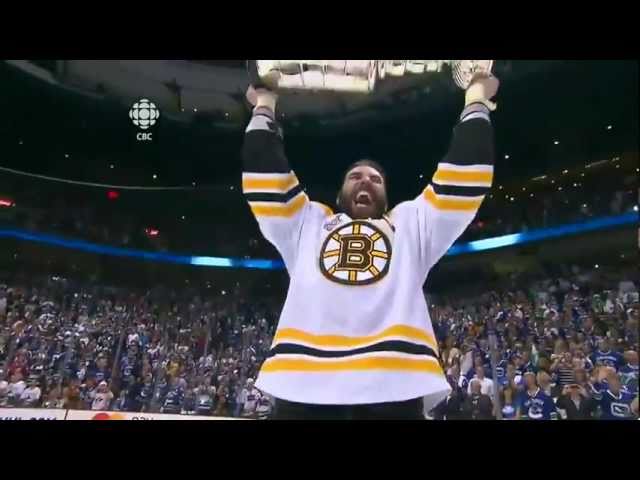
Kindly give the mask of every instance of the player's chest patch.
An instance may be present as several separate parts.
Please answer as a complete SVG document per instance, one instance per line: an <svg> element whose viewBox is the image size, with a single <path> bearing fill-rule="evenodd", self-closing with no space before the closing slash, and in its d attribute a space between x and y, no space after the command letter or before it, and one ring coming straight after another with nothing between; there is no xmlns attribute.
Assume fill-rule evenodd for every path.
<svg viewBox="0 0 640 480"><path fill-rule="evenodd" d="M328 233L321 246L319 257L319 267L324 276L331 281L347 285L367 285L379 281L387 274L391 260L393 232L391 225L385 220L361 221L357 220L340 225L334 230Z"/></svg>

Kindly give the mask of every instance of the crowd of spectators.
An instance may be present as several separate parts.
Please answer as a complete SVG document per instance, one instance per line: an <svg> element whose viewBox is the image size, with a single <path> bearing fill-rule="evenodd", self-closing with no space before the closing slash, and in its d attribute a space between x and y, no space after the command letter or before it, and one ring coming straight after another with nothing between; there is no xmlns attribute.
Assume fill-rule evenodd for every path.
<svg viewBox="0 0 640 480"><path fill-rule="evenodd" d="M600 217L611 216L638 211L639 193L637 189L617 190L609 193L603 192L585 192L584 189L568 188L561 190L555 190L531 196L521 192L517 199L494 189L492 197L485 200L478 217L461 237L462 241L471 241L490 237L567 224L583 222Z"/></svg>
<svg viewBox="0 0 640 480"><path fill-rule="evenodd" d="M273 407L272 399L254 386L254 379L269 350L279 312L275 303L233 295L206 297L159 287L147 291L91 285L58 277L28 278L7 274L8 282L0 287L0 407L32 407L149 412L267 418ZM429 414L436 419L487 419L499 416L505 419L623 419L637 418L638 376L638 272L600 266L590 271L574 268L552 277L521 281L511 278L491 291L436 297L428 295L434 330L439 341L441 360L453 393ZM490 347L492 330L496 333L494 359Z"/></svg>
<svg viewBox="0 0 640 480"><path fill-rule="evenodd" d="M272 400L252 386L259 367L267 354L274 327L274 317L263 307L238 302L222 304L161 289L141 292L109 287L88 287L59 277L0 285L0 380L0 408L13 406L174 413L226 416L265 417L272 409Z"/></svg>
<svg viewBox="0 0 640 480"><path fill-rule="evenodd" d="M599 266L588 271L574 267L556 277L524 282L510 282L505 288L462 298L431 299L431 312L436 334L441 343L441 357L452 392L432 413L436 419L487 419L499 417L506 419L587 419L591 418L614 419L638 418L638 321L640 310L638 295L638 275L635 265L624 271Z"/></svg>

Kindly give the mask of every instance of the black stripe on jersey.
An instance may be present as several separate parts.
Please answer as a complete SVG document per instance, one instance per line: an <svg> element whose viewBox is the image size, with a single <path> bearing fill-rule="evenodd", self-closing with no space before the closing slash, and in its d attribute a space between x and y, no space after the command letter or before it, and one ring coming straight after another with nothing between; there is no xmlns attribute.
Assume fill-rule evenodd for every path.
<svg viewBox="0 0 640 480"><path fill-rule="evenodd" d="M377 352L397 352L420 355L425 355L438 358L435 352L430 348L424 345L420 345L409 342L396 340L389 340L364 347L348 350L322 350L297 344L289 343L284 343L276 345L270 352L269 356L273 356L279 354L300 354L323 358L341 358L359 354Z"/></svg>
<svg viewBox="0 0 640 480"><path fill-rule="evenodd" d="M289 173L291 169L285 154L282 140L275 132L264 130L251 130L245 134L244 143L242 149L243 168L245 172L260 173Z"/></svg>
<svg viewBox="0 0 640 480"><path fill-rule="evenodd" d="M483 119L475 118L458 124L454 129L453 138L448 153L442 161L456 165L492 165L494 162L494 150L493 129L492 124Z"/></svg>
<svg viewBox="0 0 640 480"><path fill-rule="evenodd" d="M260 192L254 193L246 193L245 195L246 199L250 202L273 202L286 203L300 193L303 189L302 185L298 184L287 192L285 193L264 193Z"/></svg>
<svg viewBox="0 0 640 480"><path fill-rule="evenodd" d="M484 195L489 189L488 187L470 186L462 186L440 185L432 181L432 186L435 193L440 195L452 195L461 196L476 197Z"/></svg>

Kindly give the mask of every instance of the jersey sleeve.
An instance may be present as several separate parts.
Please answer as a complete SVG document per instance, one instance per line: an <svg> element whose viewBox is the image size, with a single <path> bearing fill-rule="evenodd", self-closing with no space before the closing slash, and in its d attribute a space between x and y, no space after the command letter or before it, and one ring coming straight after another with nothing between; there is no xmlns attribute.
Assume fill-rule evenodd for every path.
<svg viewBox="0 0 640 480"><path fill-rule="evenodd" d="M265 238L273 244L282 256L286 266L290 271L295 263L302 229L306 221L323 218L332 214L328 207L310 201L289 164L284 150L282 130L277 123L271 110L264 108L255 109L246 131L242 152L243 165L242 184L243 192Z"/></svg>
<svg viewBox="0 0 640 480"><path fill-rule="evenodd" d="M420 264L428 271L446 252L474 219L493 180L494 149L493 128L490 121L488 108L480 104L472 104L463 111L458 124L454 129L451 143L447 154L438 165L432 180L417 198L400 204L391 211L391 219L400 223L407 221L414 223L416 227L420 250L419 255Z"/></svg>

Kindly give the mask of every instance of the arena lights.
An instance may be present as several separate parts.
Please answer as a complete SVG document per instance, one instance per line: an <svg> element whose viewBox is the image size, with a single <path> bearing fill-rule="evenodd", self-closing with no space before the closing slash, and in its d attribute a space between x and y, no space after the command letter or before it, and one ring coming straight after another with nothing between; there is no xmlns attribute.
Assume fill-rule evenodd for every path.
<svg viewBox="0 0 640 480"><path fill-rule="evenodd" d="M568 172L568 170L566 169L562 171L563 174L567 174Z"/></svg>
<svg viewBox="0 0 640 480"><path fill-rule="evenodd" d="M608 130L612 130L613 126L611 125L609 125L605 128Z"/></svg>
<svg viewBox="0 0 640 480"><path fill-rule="evenodd" d="M420 174L419 177L419 179L423 179L424 175L422 174Z"/></svg>
<svg viewBox="0 0 640 480"><path fill-rule="evenodd" d="M559 145L560 142L558 140L554 140L554 145Z"/></svg>
<svg viewBox="0 0 640 480"><path fill-rule="evenodd" d="M153 174L152 178L155 180L156 178L157 180L157 174Z"/></svg>
<svg viewBox="0 0 640 480"><path fill-rule="evenodd" d="M193 108L193 111L196 112L198 111L197 108Z"/></svg>
<svg viewBox="0 0 640 480"><path fill-rule="evenodd" d="M633 208L634 212L638 212L639 210L638 204L637 206L636 204Z"/></svg>
<svg viewBox="0 0 640 480"><path fill-rule="evenodd" d="M114 169L114 165L112 163L109 168L112 169Z"/></svg>
<svg viewBox="0 0 640 480"><path fill-rule="evenodd" d="M21 140L20 139L18 143L20 144L18 145L23 145L23 141Z"/></svg>
<svg viewBox="0 0 640 480"><path fill-rule="evenodd" d="M183 220L187 219L186 218L186 216L182 215L181 218Z"/></svg>
<svg viewBox="0 0 640 480"><path fill-rule="evenodd" d="M152 228L145 228L145 233L150 237L157 237L159 234L160 233L158 229Z"/></svg>
<svg viewBox="0 0 640 480"><path fill-rule="evenodd" d="M192 186L195 187L196 187L196 182L192 182Z"/></svg>
<svg viewBox="0 0 640 480"><path fill-rule="evenodd" d="M272 270L284 270L284 264L281 260L259 259L242 259L223 257L214 257L179 255L100 245L80 240L71 240L53 235L36 233L18 229L0 229L0 237L15 238L21 240L41 243L93 253L170 263L209 267L238 268ZM565 236L630 225L636 226L638 222L638 212L630 212L619 216L603 217L583 223L563 225L557 227L535 230L454 245L445 256L453 256L539 241Z"/></svg>
<svg viewBox="0 0 640 480"><path fill-rule="evenodd" d="M509 158L510 160L510 155L507 154L503 157L508 160Z"/></svg>
<svg viewBox="0 0 640 480"><path fill-rule="evenodd" d="M523 244L565 236L594 231L627 225L636 225L638 221L638 216L635 212L621 215L601 218L582 223L564 225L557 227L547 228L480 240L462 244L457 244L450 248L445 256L451 256L488 250Z"/></svg>
<svg viewBox="0 0 640 480"><path fill-rule="evenodd" d="M64 154L65 158L69 158L69 154L65 154L67 153Z"/></svg>
<svg viewBox="0 0 640 480"><path fill-rule="evenodd" d="M6 199L1 199L0 197L0 207L7 207L7 208L16 206L15 205L15 203L11 200L4 198Z"/></svg>
<svg viewBox="0 0 640 480"><path fill-rule="evenodd" d="M602 160L594 162L593 162L586 165L585 168L589 168L593 167L607 163L607 160Z"/></svg>

